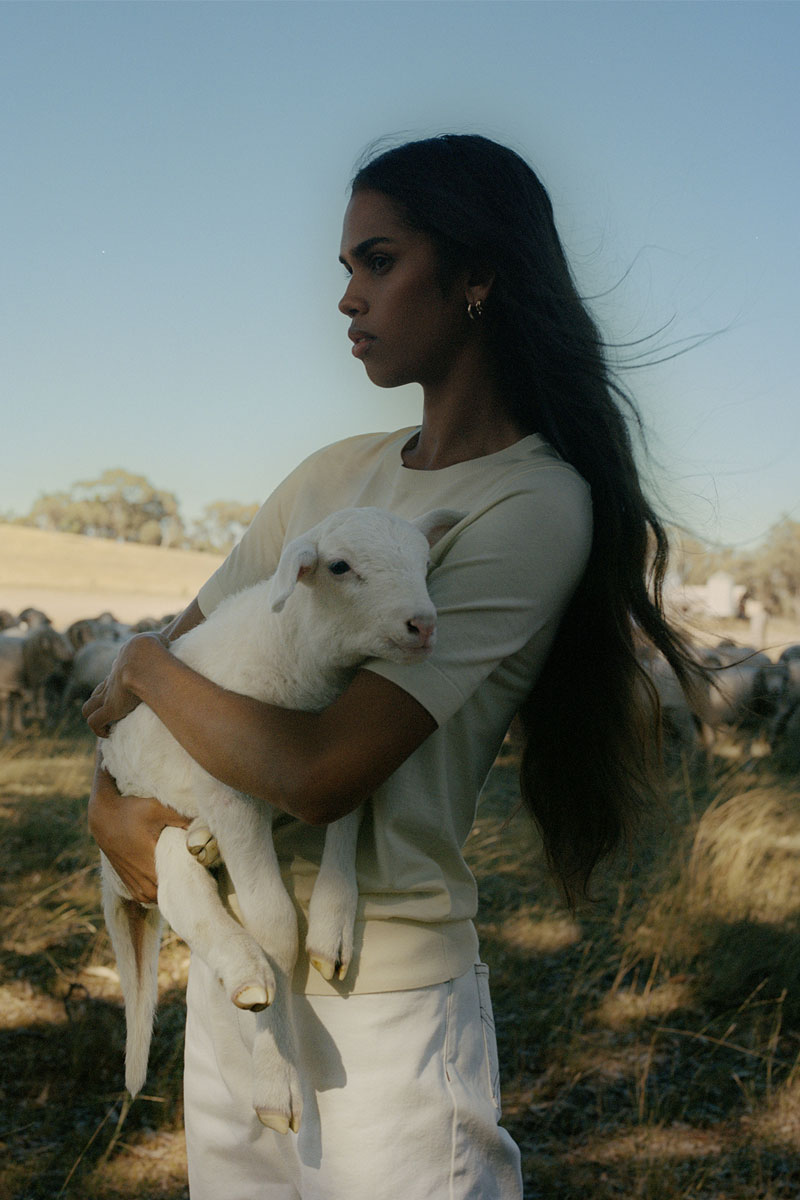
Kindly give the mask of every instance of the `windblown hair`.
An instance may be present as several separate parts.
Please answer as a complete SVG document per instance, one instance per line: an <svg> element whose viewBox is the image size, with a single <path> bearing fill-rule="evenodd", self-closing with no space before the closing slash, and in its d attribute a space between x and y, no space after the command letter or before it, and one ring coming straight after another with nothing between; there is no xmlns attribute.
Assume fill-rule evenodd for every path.
<svg viewBox="0 0 800 1200"><path fill-rule="evenodd" d="M605 344L576 287L556 229L551 202L535 173L517 153L482 136L449 134L390 148L362 165L353 179L352 191L375 190L393 201L406 222L434 240L445 272L465 265L491 267L496 274L482 320L496 376L519 427L541 434L592 488L594 539L585 573L566 611L544 669L519 715L526 735L520 775L522 796L540 828L548 861L571 903L586 893L590 877L599 860L626 842L656 790L651 754L658 720L658 700L637 659L637 645L647 641L665 656L686 688L692 687L694 661L664 616L661 595L668 555L666 531L641 488L630 429L641 433L641 420L635 404L611 373Z"/></svg>

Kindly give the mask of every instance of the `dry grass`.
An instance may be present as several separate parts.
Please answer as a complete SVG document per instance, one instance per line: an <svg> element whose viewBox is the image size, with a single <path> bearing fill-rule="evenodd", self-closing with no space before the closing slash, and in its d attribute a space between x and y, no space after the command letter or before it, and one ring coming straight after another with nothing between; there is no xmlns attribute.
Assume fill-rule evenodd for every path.
<svg viewBox="0 0 800 1200"><path fill-rule="evenodd" d="M800 964L799 911L800 791L788 780L731 768L724 760L708 780L677 779L672 799L673 819L652 832L633 872L608 872L598 899L571 920L558 906L521 816L503 827L513 783L509 767L496 767L470 848L483 900L482 942L490 962L504 1075L505 1121L523 1149L527 1200L632 1197L656 1200L796 1197L800 1191Z"/></svg>
<svg viewBox="0 0 800 1200"><path fill-rule="evenodd" d="M595 901L573 917L565 911L541 864L536 837L516 808L515 768L510 755L492 774L467 851L480 883L482 951L491 968L504 1088L504 1120L522 1148L527 1200L782 1200L800 1195L800 796L798 762L783 758L788 775L771 777L768 765L720 759L708 777L675 780L671 821L652 831L631 871L607 874ZM4 863L0 919L0 1198L11 1200L183 1200L187 1195L181 1120L180 1073L187 952L169 937L160 964L161 999L147 1094L128 1107L121 1085L124 1030L119 985L100 911L95 849L84 826L93 744L81 731L57 739L22 742L0 751L0 860ZM43 607L59 624L109 608L125 621L182 608L218 562L213 557L50 534L0 524L1 608ZM798 627L772 623L771 645L800 640ZM705 641L727 634L747 641L741 622L702 631Z"/></svg>
<svg viewBox="0 0 800 1200"><path fill-rule="evenodd" d="M16 613L29 606L43 609L59 627L109 609L121 620L134 621L146 616L160 616L183 609L223 559L215 555L139 545L77 535L53 533L0 522L0 561L3 565L0 587L0 607Z"/></svg>
<svg viewBox="0 0 800 1200"><path fill-rule="evenodd" d="M649 1200L773 1200L798 1195L800 1136L800 888L800 791L789 781L722 765L710 780L683 779L673 792L673 820L652 831L633 872L607 873L594 902L572 917L563 908L542 867L536 837L523 815L512 816L516 794L513 762L500 762L493 772L468 849L480 882L484 956L491 966L504 1087L504 1120L523 1150L527 1200L642 1198ZM0 1100L0 1195L11 1200L180 1200L187 1196L181 1124L180 1071L186 950L171 937L161 958L161 1003L147 1094L128 1108L121 1089L123 1024L118 983L100 915L95 856L83 819L93 746L81 733L48 742L25 741L0 753L0 851L4 864L0 998L0 1053L4 1067Z"/></svg>

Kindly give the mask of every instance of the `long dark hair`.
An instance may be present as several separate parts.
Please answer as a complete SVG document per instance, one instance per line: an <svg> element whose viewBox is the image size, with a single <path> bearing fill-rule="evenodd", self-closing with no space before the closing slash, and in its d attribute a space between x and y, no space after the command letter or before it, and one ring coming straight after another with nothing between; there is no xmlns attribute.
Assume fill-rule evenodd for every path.
<svg viewBox="0 0 800 1200"><path fill-rule="evenodd" d="M446 135L396 146L368 159L353 178L352 191L375 190L395 202L408 224L432 237L446 265L490 266L496 273L484 316L488 351L498 345L493 367L517 424L527 431L540 433L591 485L594 520L593 544L585 574L566 612L544 668L520 715L526 736L520 775L522 794L542 833L546 856L571 903L584 893L596 863L626 840L653 791L651 751L659 701L640 666L636 649L642 638L664 654L687 689L693 685L693 660L664 615L660 596L669 553L666 531L641 488L630 429L641 431L641 419L633 401L612 375L604 342L577 289L555 226L550 198L530 166L512 150L479 135Z"/></svg>

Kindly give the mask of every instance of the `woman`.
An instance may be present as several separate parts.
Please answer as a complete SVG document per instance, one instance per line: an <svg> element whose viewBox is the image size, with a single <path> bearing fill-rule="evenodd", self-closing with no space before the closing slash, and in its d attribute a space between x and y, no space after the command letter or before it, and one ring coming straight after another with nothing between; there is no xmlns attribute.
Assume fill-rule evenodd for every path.
<svg viewBox="0 0 800 1200"><path fill-rule="evenodd" d="M626 835L645 790L647 761L636 723L642 708L634 637L647 637L686 678L687 658L660 613L659 590L666 558L665 534L640 489L623 409L628 403L608 375L602 342L575 289L542 184L517 154L481 136L449 135L396 147L367 162L356 175L345 216L340 257L350 278L339 308L348 319L353 354L379 387L418 382L424 394L420 428L348 439L307 459L270 497L240 544L168 632L172 639L202 620L225 595L274 571L283 543L337 507L376 504L410 517L442 505L469 515L434 551L429 584L440 617L436 651L423 665L367 664L340 699L322 714L292 713L223 691L173 658L163 640L146 634L128 642L111 677L86 704L88 722L99 735L141 700L150 705L182 744L212 775L280 809L275 842L301 915L318 866L324 825L368 800L359 846L358 954L343 985L329 984L301 965L294 982L297 1037L304 1052L304 1118L296 1138L260 1128L249 1106L248 1015L236 1012L198 961L190 969L186 1059L186 1120L192 1197L357 1199L521 1196L519 1152L501 1127L491 1007L473 925L477 889L460 851L472 825L478 793L516 711L527 729L521 788L542 831L546 853L570 900L585 890L592 868ZM155 899L153 843L176 815L149 798L119 798L109 778L98 773L90 805L91 830L137 900Z"/></svg>

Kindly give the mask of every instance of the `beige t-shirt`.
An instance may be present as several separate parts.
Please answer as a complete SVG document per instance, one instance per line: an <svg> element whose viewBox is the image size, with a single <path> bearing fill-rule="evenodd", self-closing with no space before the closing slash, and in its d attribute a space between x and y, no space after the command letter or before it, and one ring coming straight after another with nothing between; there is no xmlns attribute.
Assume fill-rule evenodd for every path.
<svg viewBox="0 0 800 1200"><path fill-rule="evenodd" d="M344 982L327 983L301 959L293 986L315 994L381 991L425 986L459 976L476 960L477 940L472 922L477 910L477 888L461 852L475 817L478 796L512 718L539 673L565 607L585 567L591 543L591 504L588 486L538 435L531 435L499 452L438 470L420 471L404 467L400 455L414 429L354 437L325 448L304 461L272 494L227 560L201 590L198 603L206 616L228 595L273 573L284 544L338 508L375 505L411 519L439 506L457 509L468 515L433 548L428 583L438 615L437 643L430 659L410 666L371 660L366 667L400 686L430 711L439 729L368 800L359 838L357 862L359 901L355 958ZM305 914L321 856L324 831L282 814L275 821L275 842L287 885L297 904L303 940Z"/></svg>

